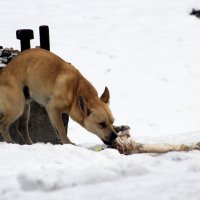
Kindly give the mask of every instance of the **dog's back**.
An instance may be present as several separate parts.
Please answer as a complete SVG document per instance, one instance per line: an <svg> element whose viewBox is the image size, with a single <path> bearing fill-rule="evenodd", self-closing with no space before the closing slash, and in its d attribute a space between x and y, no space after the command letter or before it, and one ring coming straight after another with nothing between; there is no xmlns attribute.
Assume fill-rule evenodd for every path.
<svg viewBox="0 0 200 200"><path fill-rule="evenodd" d="M17 77L18 82L19 85L22 84L22 87L28 87L30 94L31 98L44 106L48 103L47 102L52 95L54 95L55 90L54 88L58 87L62 87L65 82L69 82L67 79L74 79L70 81L75 86L77 80L80 73L69 63L66 62L62 59L56 55L48 51L39 48L37 49L33 49L27 50L22 52L8 64L6 68L13 74ZM73 87L71 84L67 91L68 95ZM56 88L59 90L61 88Z"/></svg>

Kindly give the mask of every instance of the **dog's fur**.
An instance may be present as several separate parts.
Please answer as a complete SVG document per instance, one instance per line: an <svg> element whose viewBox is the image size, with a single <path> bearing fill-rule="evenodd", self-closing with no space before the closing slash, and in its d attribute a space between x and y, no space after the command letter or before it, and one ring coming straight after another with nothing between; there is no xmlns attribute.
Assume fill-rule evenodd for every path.
<svg viewBox="0 0 200 200"><path fill-rule="evenodd" d="M110 97L108 88L107 87L99 99L97 92L90 82L85 79L77 69L54 54L50 52L38 48L24 51L14 58L0 73L0 131L6 142L13 143L9 133L9 126L22 115L19 129L25 142L28 144L33 144L28 133L28 128L29 112L30 108L28 99L30 98L44 106L49 116L52 125L57 132L62 143L71 143L65 130L62 119L62 113L68 113L71 118L89 131L97 135L104 143L109 144L117 137L115 129L113 125L114 120L109 107L109 101Z"/></svg>

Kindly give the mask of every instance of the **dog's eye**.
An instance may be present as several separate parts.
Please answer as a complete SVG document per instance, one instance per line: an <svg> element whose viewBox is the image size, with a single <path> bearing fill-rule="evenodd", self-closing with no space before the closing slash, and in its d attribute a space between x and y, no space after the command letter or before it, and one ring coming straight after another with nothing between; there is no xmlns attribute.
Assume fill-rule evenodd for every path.
<svg viewBox="0 0 200 200"><path fill-rule="evenodd" d="M103 128L105 128L107 126L105 122L100 122L99 125Z"/></svg>

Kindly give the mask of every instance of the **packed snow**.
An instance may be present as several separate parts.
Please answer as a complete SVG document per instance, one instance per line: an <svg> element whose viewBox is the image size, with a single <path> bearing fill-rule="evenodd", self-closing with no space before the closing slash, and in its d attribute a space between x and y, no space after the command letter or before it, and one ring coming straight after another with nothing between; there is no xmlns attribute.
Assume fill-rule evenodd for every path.
<svg viewBox="0 0 200 200"><path fill-rule="evenodd" d="M194 0L94 0L50 0L20 1L11 0L7 1L0 1L1 14L0 21L0 45L20 50L20 44L15 35L15 30L23 28L34 29L35 39L31 41L32 47L39 46L39 38L38 27L45 24L50 26L51 50L77 67L87 79L91 81L101 95L106 85L110 89L111 97L111 108L115 117L115 125L126 124L130 126L132 136L136 141L146 143L180 143L191 144L200 141L200 25L200 19L190 15L193 8L200 9L200 0ZM126 156L118 153L117 150L109 149L98 152L90 150L94 146L103 144L97 137L86 131L77 124L70 120L69 129L69 138L79 146L46 144L38 143L30 146L13 144L0 143L0 200L40 199L99 200L131 200L135 199L162 200L174 199L179 200L200 200L200 152L196 151L188 152L173 152L161 155L155 154L137 154Z"/></svg>

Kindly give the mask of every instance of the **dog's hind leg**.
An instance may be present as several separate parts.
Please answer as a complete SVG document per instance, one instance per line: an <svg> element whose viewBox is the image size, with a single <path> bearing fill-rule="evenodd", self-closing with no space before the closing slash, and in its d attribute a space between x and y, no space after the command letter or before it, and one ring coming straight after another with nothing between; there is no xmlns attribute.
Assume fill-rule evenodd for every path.
<svg viewBox="0 0 200 200"><path fill-rule="evenodd" d="M55 131L56 130L58 132L58 136L62 143L65 144L73 144L67 136L63 122L62 118L62 114L59 110L52 108L47 107L49 108L46 109L50 120L52 125Z"/></svg>
<svg viewBox="0 0 200 200"><path fill-rule="evenodd" d="M30 113L30 103L25 103L25 105L24 110L22 115L18 120L17 124L18 128L18 130L21 134L22 138L26 144L32 145L31 144L33 143L29 135L28 126L29 117Z"/></svg>
<svg viewBox="0 0 200 200"><path fill-rule="evenodd" d="M9 131L9 127L7 127L4 129L0 128L0 131L4 139L7 143L13 143L14 144L15 143L11 138Z"/></svg>
<svg viewBox="0 0 200 200"><path fill-rule="evenodd" d="M4 114L3 113L3 118L0 119L0 130L1 134L4 139L4 141L6 141L8 143L15 143L11 138L9 131L9 128L10 124L7 124L6 121ZM2 112L1 115L2 117Z"/></svg>

